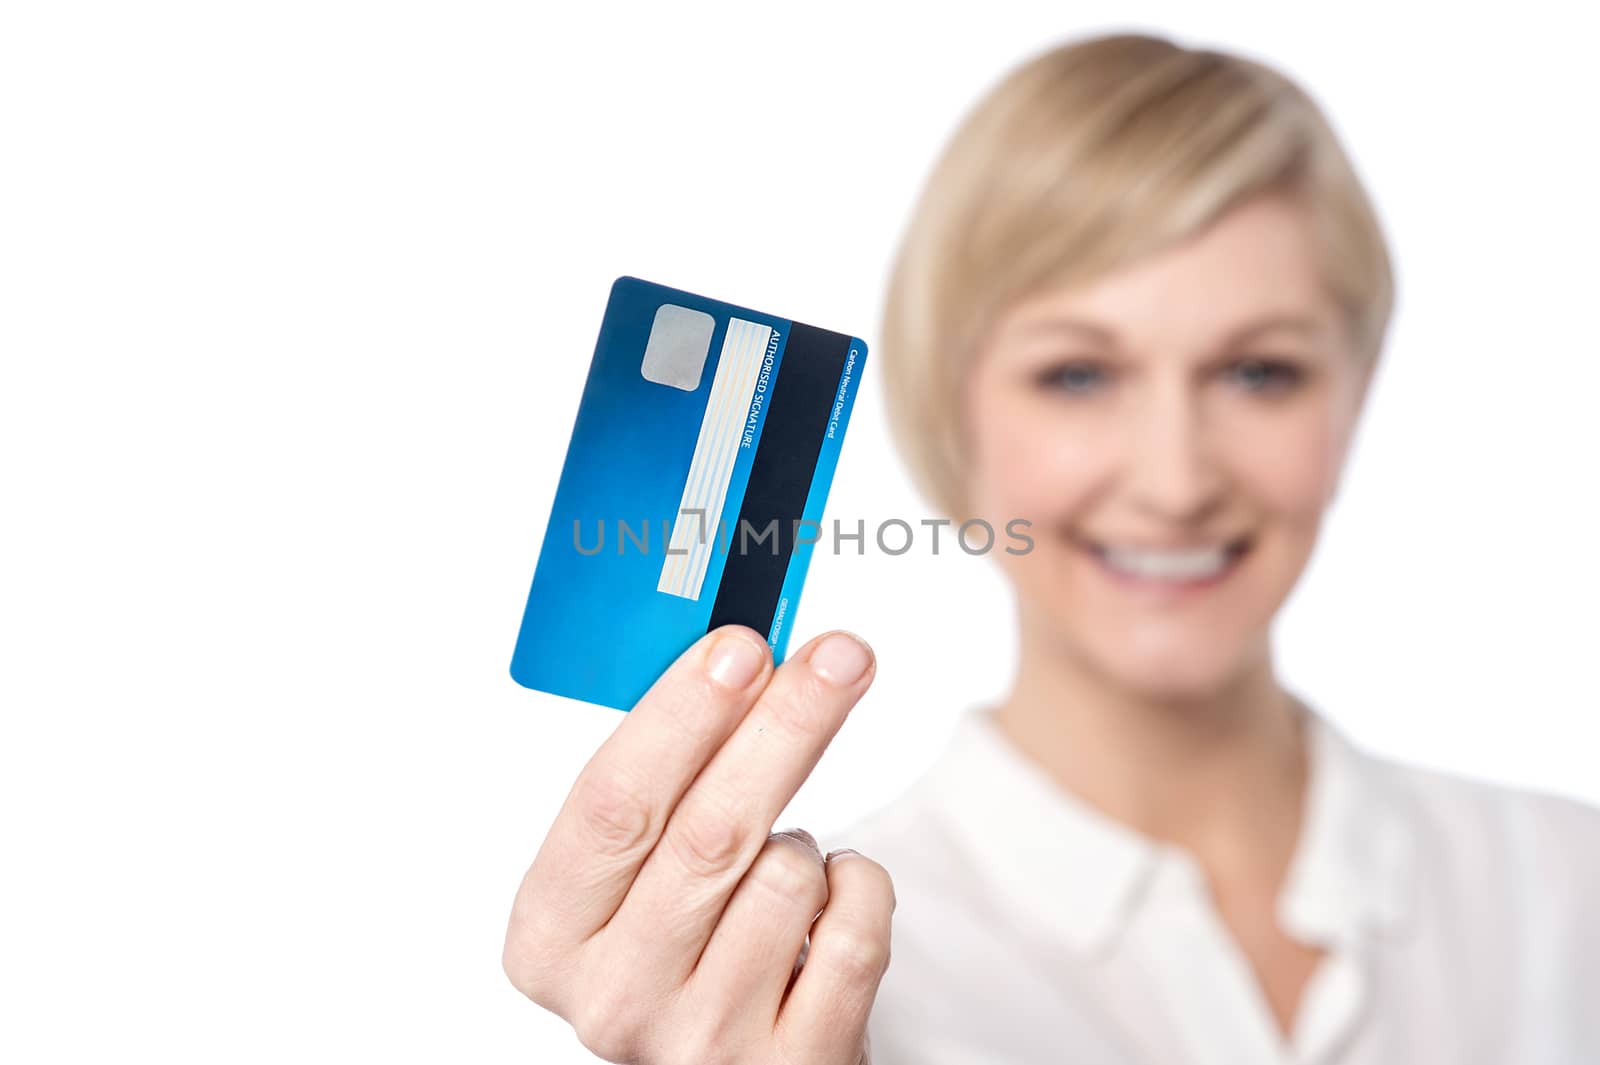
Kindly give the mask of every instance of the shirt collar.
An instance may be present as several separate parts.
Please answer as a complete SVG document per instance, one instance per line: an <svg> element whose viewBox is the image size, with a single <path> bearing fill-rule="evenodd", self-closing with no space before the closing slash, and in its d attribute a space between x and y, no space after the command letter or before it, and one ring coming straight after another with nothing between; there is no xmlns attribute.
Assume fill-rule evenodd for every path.
<svg viewBox="0 0 1600 1065"><path fill-rule="evenodd" d="M1106 947L1130 915L1141 888L1155 869L1157 845L1059 786L1001 731L991 711L980 708L965 711L932 773L931 784L945 824L952 829L1004 914L1021 921L1027 931L1040 927L1076 952L1091 953Z"/></svg>
<svg viewBox="0 0 1600 1065"><path fill-rule="evenodd" d="M1042 930L1078 954L1092 957L1107 953L1146 898L1151 880L1161 870L1199 882L1194 863L1182 851L1146 837L1095 808L1057 784L1001 731L990 709L976 708L964 711L928 779L942 822L953 832L994 901L1026 930ZM1331 945L1359 941L1366 932L1399 928L1410 911L1412 838L1408 810L1383 764L1360 751L1320 715L1305 707L1311 765L1301 836L1279 899L1279 922L1286 932L1308 942Z"/></svg>
<svg viewBox="0 0 1600 1065"><path fill-rule="evenodd" d="M1301 839L1280 894L1278 912L1281 928L1305 941L1326 945L1353 945L1366 937L1401 931L1414 910L1415 815L1392 767L1356 747L1342 732L1303 703L1309 735L1313 770L1308 788Z"/></svg>

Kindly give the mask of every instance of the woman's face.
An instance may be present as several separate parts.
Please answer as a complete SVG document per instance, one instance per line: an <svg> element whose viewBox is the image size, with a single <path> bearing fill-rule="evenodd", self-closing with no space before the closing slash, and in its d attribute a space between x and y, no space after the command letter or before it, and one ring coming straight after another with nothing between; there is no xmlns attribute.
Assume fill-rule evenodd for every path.
<svg viewBox="0 0 1600 1065"><path fill-rule="evenodd" d="M1165 698L1204 697L1265 658L1271 618L1298 579L1313 549L1323 512L1334 492L1369 375L1347 339L1340 314L1320 281L1308 220L1292 201L1273 195L1243 204L1188 242L1092 282L1022 300L997 322L974 365L965 410L973 453L971 490L975 513L989 520L1004 545L1006 521L1029 519L1034 548L1019 556L995 550L1016 586L1025 626L1120 685Z"/></svg>

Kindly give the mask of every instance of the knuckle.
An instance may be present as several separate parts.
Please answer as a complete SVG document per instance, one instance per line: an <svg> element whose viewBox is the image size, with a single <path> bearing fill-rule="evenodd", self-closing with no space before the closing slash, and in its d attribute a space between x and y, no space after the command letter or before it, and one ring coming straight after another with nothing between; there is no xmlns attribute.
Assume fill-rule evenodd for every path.
<svg viewBox="0 0 1600 1065"><path fill-rule="evenodd" d="M508 935L502 951L502 968L510 983L527 997L537 1003L545 1005L545 987L542 978L542 967L538 964L533 951L515 935Z"/></svg>
<svg viewBox="0 0 1600 1065"><path fill-rule="evenodd" d="M512 984L528 998L548 1008L558 1009L554 991L557 984L552 975L563 959L555 957L548 945L550 941L544 930L546 922L538 911L530 912L520 898L514 908L502 950L502 969Z"/></svg>
<svg viewBox="0 0 1600 1065"><path fill-rule="evenodd" d="M607 989L619 986L616 981L601 981L590 986L587 992L575 1003L570 1021L575 1034L584 1047L597 1056L607 1061L620 1062L637 1060L642 1046L642 1030L636 1013L637 1004L631 1007L618 993Z"/></svg>
<svg viewBox="0 0 1600 1065"><path fill-rule="evenodd" d="M531 1000L539 1003L541 986L534 968L526 954L514 940L508 937L503 947L501 961L503 972L511 984L519 991Z"/></svg>
<svg viewBox="0 0 1600 1065"><path fill-rule="evenodd" d="M714 1027L697 1026L690 1031L683 1033L672 1040L666 1065L732 1065L736 1062L746 1062L754 1060L748 1057L739 1057L729 1038Z"/></svg>
<svg viewBox="0 0 1600 1065"><path fill-rule="evenodd" d="M737 867L745 848L748 832L721 803L700 803L692 810L680 806L680 815L669 822L666 834L671 850L686 871L700 878L714 878L725 874Z"/></svg>
<svg viewBox="0 0 1600 1065"><path fill-rule="evenodd" d="M814 914L826 905L828 894L826 874L821 862L804 848L803 844L788 842L781 838L774 837L768 839L747 877L766 891L786 901L811 908Z"/></svg>
<svg viewBox="0 0 1600 1065"><path fill-rule="evenodd" d="M604 850L612 854L627 854L641 848L649 837L653 819L650 805L644 797L643 789L616 772L600 773L586 771L580 777L576 789L577 810L585 828Z"/></svg>
<svg viewBox="0 0 1600 1065"><path fill-rule="evenodd" d="M890 949L887 937L872 934L864 930L851 928L835 930L825 951L818 952L814 947L807 961L808 965L818 961L847 981L852 983L876 981L888 967Z"/></svg>
<svg viewBox="0 0 1600 1065"><path fill-rule="evenodd" d="M808 736L830 735L836 728L840 719L839 699L837 695L825 689L822 683L808 671L792 670L785 676L783 683L774 685L767 700L767 712L778 725L794 734Z"/></svg>

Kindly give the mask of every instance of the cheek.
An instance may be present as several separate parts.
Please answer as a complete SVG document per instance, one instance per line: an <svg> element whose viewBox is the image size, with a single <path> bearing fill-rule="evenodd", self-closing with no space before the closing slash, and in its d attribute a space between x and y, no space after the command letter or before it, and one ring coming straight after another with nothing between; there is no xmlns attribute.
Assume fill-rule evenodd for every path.
<svg viewBox="0 0 1600 1065"><path fill-rule="evenodd" d="M1314 525L1319 521L1335 485L1342 451L1339 424L1325 409L1312 409L1299 416L1266 423L1232 435L1230 466L1253 500L1270 512L1300 524Z"/></svg>
<svg viewBox="0 0 1600 1065"><path fill-rule="evenodd" d="M1085 505L1101 475L1108 450L1081 427L1070 426L1036 405L1006 399L978 397L974 411L972 498L976 511L999 527L1012 518L1025 518L1039 525L1055 521Z"/></svg>

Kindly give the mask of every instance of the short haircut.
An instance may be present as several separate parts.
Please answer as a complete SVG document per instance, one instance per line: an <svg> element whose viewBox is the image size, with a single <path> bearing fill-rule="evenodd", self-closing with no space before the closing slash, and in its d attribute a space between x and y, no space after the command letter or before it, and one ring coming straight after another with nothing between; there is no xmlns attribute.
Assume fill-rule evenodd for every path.
<svg viewBox="0 0 1600 1065"><path fill-rule="evenodd" d="M1271 191L1297 196L1311 211L1325 283L1344 315L1354 347L1367 359L1378 358L1395 298L1389 250L1369 197L1331 125L1307 92L1283 74L1257 61L1148 34L1122 33L1067 42L1025 61L985 94L959 124L920 192L896 255L884 303L878 353L892 430L921 490L950 517L968 517L960 398L971 361L994 320L1015 301L1054 286L1083 282L1194 235L1245 199Z"/></svg>

